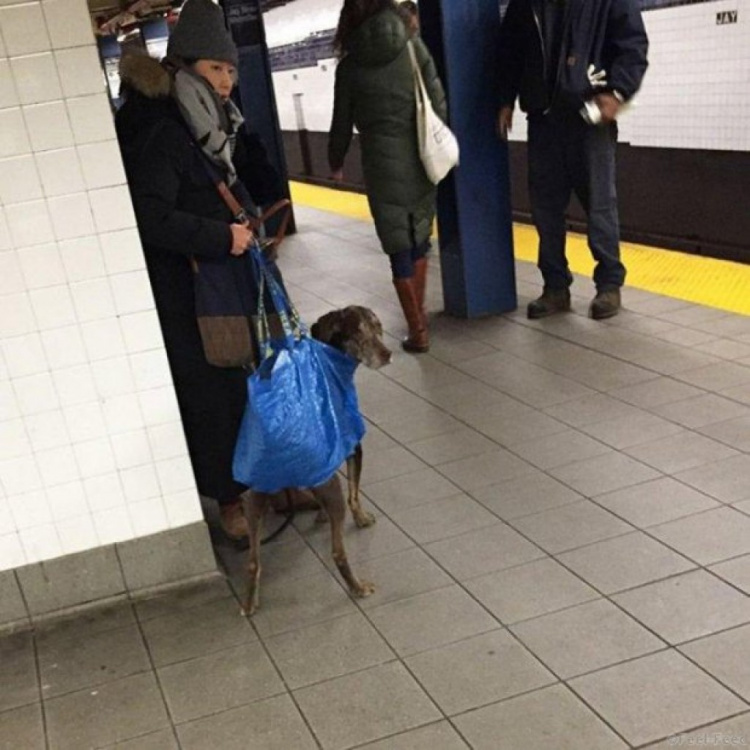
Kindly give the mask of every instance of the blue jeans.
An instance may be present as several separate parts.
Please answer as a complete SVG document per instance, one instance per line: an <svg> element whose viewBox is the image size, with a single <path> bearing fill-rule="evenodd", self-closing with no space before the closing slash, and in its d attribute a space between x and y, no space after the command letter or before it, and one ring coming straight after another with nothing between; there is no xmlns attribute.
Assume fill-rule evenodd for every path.
<svg viewBox="0 0 750 750"><path fill-rule="evenodd" d="M599 292L621 287L625 281L626 269L620 260L619 223L615 177L616 123L604 126L590 126L575 112L529 116L528 142L529 188L533 220L539 236L539 251L538 266L543 276L545 289L558 290L568 288L573 281L565 254L566 229L565 214L572 192L576 194L587 216L587 235L589 247L595 260L594 281Z"/></svg>
<svg viewBox="0 0 750 750"><path fill-rule="evenodd" d="M428 240L407 250L402 251L388 255L391 266L392 276L395 279L409 278L414 276L414 262L426 256L430 249L430 242Z"/></svg>

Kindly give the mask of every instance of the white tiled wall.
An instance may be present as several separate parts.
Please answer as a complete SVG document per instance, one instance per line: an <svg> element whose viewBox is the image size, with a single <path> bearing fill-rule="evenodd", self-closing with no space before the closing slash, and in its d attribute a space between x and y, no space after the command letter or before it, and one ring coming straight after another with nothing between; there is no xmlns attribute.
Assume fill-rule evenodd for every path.
<svg viewBox="0 0 750 750"><path fill-rule="evenodd" d="M104 80L84 0L46 0L24 3L0 1L0 570L141 536L193 522L202 517L113 126Z"/></svg>

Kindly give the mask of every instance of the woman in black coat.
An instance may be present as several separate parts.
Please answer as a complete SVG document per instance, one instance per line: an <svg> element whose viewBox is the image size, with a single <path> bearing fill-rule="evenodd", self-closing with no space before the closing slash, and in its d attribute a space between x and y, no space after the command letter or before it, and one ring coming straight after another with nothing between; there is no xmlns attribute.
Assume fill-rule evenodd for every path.
<svg viewBox="0 0 750 750"><path fill-rule="evenodd" d="M235 79L237 51L225 27L222 11L209 0L188 0L171 38L166 66L146 56L124 56L120 71L126 101L116 115L116 125L149 273L199 493L219 501L223 529L232 539L246 536L246 526L237 497L246 488L232 480L233 450L246 399L246 372L240 368L218 368L206 362L196 318L191 257L221 263L243 254L253 241L249 227L233 222L233 216L210 177L211 169L223 178L241 202L247 203L246 185L255 204L263 205L281 196L278 180L257 140L253 140L240 125L241 117L228 98ZM194 100L203 105L197 113ZM206 120L206 111L214 116Z"/></svg>

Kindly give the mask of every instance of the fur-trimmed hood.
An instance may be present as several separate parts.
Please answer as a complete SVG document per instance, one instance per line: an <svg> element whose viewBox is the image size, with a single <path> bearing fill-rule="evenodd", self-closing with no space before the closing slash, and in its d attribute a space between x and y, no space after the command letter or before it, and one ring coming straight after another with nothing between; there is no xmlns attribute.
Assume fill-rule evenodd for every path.
<svg viewBox="0 0 750 750"><path fill-rule="evenodd" d="M119 67L120 79L124 86L137 92L150 99L169 96L171 89L171 81L169 73L159 61L143 53L127 53L121 59Z"/></svg>

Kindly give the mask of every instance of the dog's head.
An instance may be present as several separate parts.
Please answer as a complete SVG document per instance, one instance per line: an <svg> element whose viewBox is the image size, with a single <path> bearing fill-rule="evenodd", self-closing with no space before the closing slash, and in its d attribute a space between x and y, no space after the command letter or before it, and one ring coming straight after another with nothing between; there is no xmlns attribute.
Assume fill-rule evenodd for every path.
<svg viewBox="0 0 750 750"><path fill-rule="evenodd" d="M347 353L358 361L370 368L377 369L391 362L392 352L382 341L383 330L381 322L373 311L368 308L353 305L342 309L332 311L318 319L311 328L311 333L314 338Z"/></svg>

